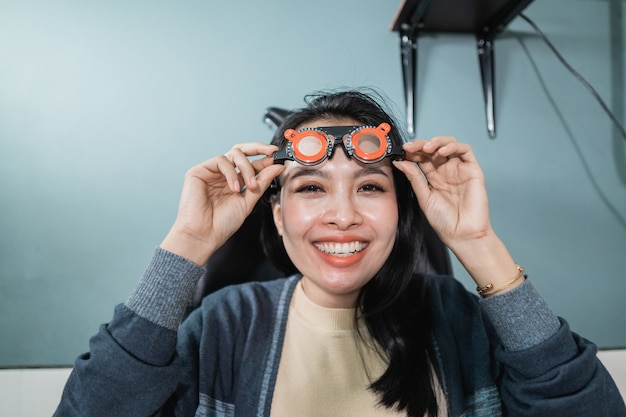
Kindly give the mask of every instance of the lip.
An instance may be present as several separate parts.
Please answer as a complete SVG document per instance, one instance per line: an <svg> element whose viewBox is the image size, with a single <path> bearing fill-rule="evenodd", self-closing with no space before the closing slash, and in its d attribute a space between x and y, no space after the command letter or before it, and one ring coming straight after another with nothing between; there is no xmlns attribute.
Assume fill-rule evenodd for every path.
<svg viewBox="0 0 626 417"><path fill-rule="evenodd" d="M343 236L337 236L321 238L314 241L313 244L319 257L326 263L335 267L346 267L351 266L359 262L363 257L369 246L369 241L362 237L345 235ZM320 250L321 244L327 249L331 249L334 244L340 253L334 253ZM346 249L354 251L351 253L345 253ZM339 245L344 245L340 249Z"/></svg>
<svg viewBox="0 0 626 417"><path fill-rule="evenodd" d="M331 255L342 257L350 256L354 254L359 253L367 247L367 243L360 241L352 241L348 242L315 242L314 245L320 252Z"/></svg>
<svg viewBox="0 0 626 417"><path fill-rule="evenodd" d="M360 242L368 243L370 241L362 236L356 235L330 235L326 236L322 236L318 238L314 239L314 243L346 243L359 241Z"/></svg>

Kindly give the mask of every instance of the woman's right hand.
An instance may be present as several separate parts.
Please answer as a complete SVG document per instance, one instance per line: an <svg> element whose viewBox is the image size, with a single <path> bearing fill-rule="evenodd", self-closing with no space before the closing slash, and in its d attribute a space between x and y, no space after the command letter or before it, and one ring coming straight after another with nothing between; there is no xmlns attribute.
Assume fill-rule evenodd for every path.
<svg viewBox="0 0 626 417"><path fill-rule="evenodd" d="M237 231L276 176L283 170L285 166L273 164L272 154L278 149L276 146L256 142L236 145L224 155L217 156L191 168L186 174L176 220L160 247L177 254L199 265L204 265L212 254L233 234ZM263 158L250 159L259 156Z"/></svg>

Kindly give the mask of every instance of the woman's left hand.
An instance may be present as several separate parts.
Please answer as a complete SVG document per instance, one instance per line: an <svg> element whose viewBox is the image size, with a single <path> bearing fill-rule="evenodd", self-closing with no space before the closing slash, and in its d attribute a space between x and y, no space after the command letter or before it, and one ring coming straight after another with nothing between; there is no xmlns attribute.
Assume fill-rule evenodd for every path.
<svg viewBox="0 0 626 417"><path fill-rule="evenodd" d="M477 284L478 288L483 288L488 285L497 288L496 292L509 291L524 282L518 281L511 285L509 280L519 272L517 266L504 244L497 236L490 223L487 194L483 173L470 146L456 141L453 137L439 136L428 141L418 140L405 144L406 161L394 161L395 166L405 174L411 183L419 204L429 222L440 238L453 252Z"/></svg>
<svg viewBox="0 0 626 417"><path fill-rule="evenodd" d="M454 247L484 237L492 231L489 216L487 193L483 174L470 145L457 142L455 138L447 136L439 136L427 141L417 140L404 144L406 160L393 162L409 179L420 206L430 223L444 243L454 251Z"/></svg>

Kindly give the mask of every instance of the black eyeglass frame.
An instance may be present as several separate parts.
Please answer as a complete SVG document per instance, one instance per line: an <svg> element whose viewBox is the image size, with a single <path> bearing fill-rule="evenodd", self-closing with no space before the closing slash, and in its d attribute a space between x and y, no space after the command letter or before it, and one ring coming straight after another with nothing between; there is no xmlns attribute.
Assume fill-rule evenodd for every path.
<svg viewBox="0 0 626 417"><path fill-rule="evenodd" d="M353 158L363 163L376 163L389 156L393 160L402 160L405 156L405 150L400 146L394 145L388 135L384 134L379 131L381 125L377 126L362 125L360 126L332 126L324 127L304 128L297 131L298 134L303 132L312 131L323 134L326 138L326 147L325 151L320 158L312 162L303 161L295 155L292 141L287 140L285 147L274 153L273 159L275 164L283 164L288 160L297 162L303 165L311 166L320 164L327 159L331 159L338 144L342 147L347 158ZM370 160L358 156L355 151L355 147L352 142L352 137L365 129L372 129L378 131L374 134L380 140L387 144L384 154L380 157ZM285 137L288 138L289 129L285 131ZM389 125L385 123L387 130L390 130Z"/></svg>

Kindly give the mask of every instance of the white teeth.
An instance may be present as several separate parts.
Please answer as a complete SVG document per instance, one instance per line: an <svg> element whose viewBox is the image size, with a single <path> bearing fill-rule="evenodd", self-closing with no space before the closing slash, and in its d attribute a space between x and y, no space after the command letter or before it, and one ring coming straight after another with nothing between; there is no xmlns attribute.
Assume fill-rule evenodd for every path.
<svg viewBox="0 0 626 417"><path fill-rule="evenodd" d="M316 243L315 245L317 249L324 253L331 254L337 256L348 256L361 251L368 245L363 242L354 241L356 242L344 243L328 243L330 242Z"/></svg>

